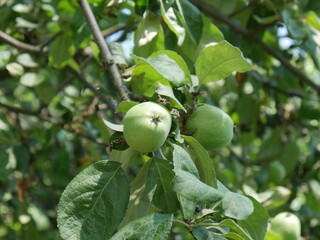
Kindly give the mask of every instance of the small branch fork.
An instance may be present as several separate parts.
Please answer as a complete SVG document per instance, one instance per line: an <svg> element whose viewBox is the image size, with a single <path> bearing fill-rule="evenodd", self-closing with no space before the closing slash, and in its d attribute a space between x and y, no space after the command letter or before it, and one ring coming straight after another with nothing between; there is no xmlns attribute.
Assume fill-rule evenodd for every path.
<svg viewBox="0 0 320 240"><path fill-rule="evenodd" d="M246 37L259 46L266 52L275 58L285 67L290 71L302 82L310 86L315 89L319 94L320 92L320 86L315 83L301 72L288 62L287 59L278 53L268 45L261 41L257 36L245 29L241 27L232 21L228 18L212 8L210 8L203 4L195 0L190 0L193 4L205 13L219 21L220 21L226 24L232 29L236 32Z"/></svg>
<svg viewBox="0 0 320 240"><path fill-rule="evenodd" d="M53 36L47 40L42 43L38 45L33 45L22 42L18 40L17 40L4 32L0 30L0 39L12 46L21 50L22 50L33 53L44 53L43 48L44 50L44 47L50 44L60 33L58 33Z"/></svg>
<svg viewBox="0 0 320 240"><path fill-rule="evenodd" d="M122 99L122 100L129 101L129 97L122 83L122 79L118 68L114 60L110 50L107 45L100 30L96 20L90 7L87 0L78 0L79 3L82 9L86 19L89 27L100 50L103 60L107 67L112 77L113 81L113 83L115 87L119 93Z"/></svg>
<svg viewBox="0 0 320 240"><path fill-rule="evenodd" d="M37 118L46 122L53 123L59 125L61 125L63 129L69 132L87 139L88 140L100 145L102 145L106 147L106 143L101 139L97 139L91 136L84 133L85 132L78 131L72 128L68 125L66 125L62 122L58 122L54 120L48 116L41 114L40 112L28 110L11 106L1 103L0 102L0 107L1 107L8 110L10 112L14 112L12 113L27 115L37 117Z"/></svg>

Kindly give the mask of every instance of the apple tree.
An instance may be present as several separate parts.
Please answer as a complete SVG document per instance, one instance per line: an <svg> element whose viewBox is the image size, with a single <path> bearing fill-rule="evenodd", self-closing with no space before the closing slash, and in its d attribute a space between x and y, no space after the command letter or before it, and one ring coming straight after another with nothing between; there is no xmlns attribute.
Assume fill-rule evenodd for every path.
<svg viewBox="0 0 320 240"><path fill-rule="evenodd" d="M277 240L320 239L320 176L319 172L320 146L320 60L320 4L314 1L283 1L236 0L222 1L196 0L30 0L26 1L0 0L0 138L0 239L117 239Z"/></svg>

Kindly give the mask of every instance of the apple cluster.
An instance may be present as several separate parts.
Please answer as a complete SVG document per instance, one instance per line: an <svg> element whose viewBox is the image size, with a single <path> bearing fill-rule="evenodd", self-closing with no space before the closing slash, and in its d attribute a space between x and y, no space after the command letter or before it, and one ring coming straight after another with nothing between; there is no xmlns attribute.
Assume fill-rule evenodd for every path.
<svg viewBox="0 0 320 240"><path fill-rule="evenodd" d="M163 106L153 102L144 102L133 107L127 112L123 120L124 130L124 137L128 145L133 149L139 152L145 153L154 151L160 148L164 143L170 132L172 121L171 113ZM187 119L185 125L186 131L192 135L195 139L199 141L206 150L216 150L225 146L231 142L233 135L233 128L234 124L230 116L220 109L208 104L199 104Z"/></svg>

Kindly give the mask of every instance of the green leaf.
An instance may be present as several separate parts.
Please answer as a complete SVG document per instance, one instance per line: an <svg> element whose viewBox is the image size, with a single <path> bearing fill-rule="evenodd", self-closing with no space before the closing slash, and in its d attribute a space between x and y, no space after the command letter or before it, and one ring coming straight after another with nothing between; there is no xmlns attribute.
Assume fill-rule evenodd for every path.
<svg viewBox="0 0 320 240"><path fill-rule="evenodd" d="M291 173L294 170L298 163L299 162L300 154L299 146L297 144L295 140L292 140L283 147L285 148L282 148L281 153L278 159L285 168L287 173Z"/></svg>
<svg viewBox="0 0 320 240"><path fill-rule="evenodd" d="M49 104L54 97L55 97L57 93L57 89L52 85L48 78L45 81L40 84L41 85L36 86L35 90L40 100L44 102L45 104ZM51 77L52 79L52 76Z"/></svg>
<svg viewBox="0 0 320 240"><path fill-rule="evenodd" d="M185 72L179 65L183 65L180 60L179 64L176 61L166 54L161 54L146 59L138 56L133 56L137 65L135 67L132 74L132 78L131 83L132 89L135 93L149 97L153 97L152 96L158 87L158 82L166 86L181 86L187 83L187 78Z"/></svg>
<svg viewBox="0 0 320 240"><path fill-rule="evenodd" d="M225 194L230 191L227 187L225 187L218 179L217 181L217 188L221 193Z"/></svg>
<svg viewBox="0 0 320 240"><path fill-rule="evenodd" d="M195 227L197 228L193 228L192 231L193 236L198 240L213 240L215 239L209 232L205 227Z"/></svg>
<svg viewBox="0 0 320 240"><path fill-rule="evenodd" d="M237 6L238 7L244 6L239 4L243 4L248 2L244 2L236 0L230 0L226 1L220 0L216 1L208 0L201 0L201 2L207 6L208 8L212 7L211 8L219 10L220 14L223 14L227 16L236 10Z"/></svg>
<svg viewBox="0 0 320 240"><path fill-rule="evenodd" d="M187 81L187 77L185 73L181 68L177 62L172 58L166 54L164 53L146 59L146 63L147 63L151 66L165 79L174 87L179 87L184 85Z"/></svg>
<svg viewBox="0 0 320 240"><path fill-rule="evenodd" d="M17 163L17 169L24 174L28 174L28 169L30 158L30 150L26 147L21 145L17 145L13 147L13 152L15 156Z"/></svg>
<svg viewBox="0 0 320 240"><path fill-rule="evenodd" d="M238 234L233 232L228 232L230 233L216 234L218 233L214 234L217 235L225 237L226 239L237 240L245 240L245 238L244 238Z"/></svg>
<svg viewBox="0 0 320 240"><path fill-rule="evenodd" d="M48 52L49 57L49 61L53 66L57 68L61 68L65 66L75 53L75 49L73 44L73 40L71 36L70 36L68 32L63 32L50 44L49 53Z"/></svg>
<svg viewBox="0 0 320 240"><path fill-rule="evenodd" d="M260 147L259 151L256 158L257 161L263 161L275 159L280 153L283 149L281 138L283 130L280 128L275 128L274 130L273 128L271 135L266 139L265 139Z"/></svg>
<svg viewBox="0 0 320 240"><path fill-rule="evenodd" d="M121 44L117 42L111 42L113 43L108 43L108 46L110 50L113 57L114 62L118 65L125 67L127 66L127 63L125 58L123 49Z"/></svg>
<svg viewBox="0 0 320 240"><path fill-rule="evenodd" d="M174 172L172 171L172 167L167 160L162 159L158 158L153 158L150 163L148 168L146 182L146 188L149 198L156 207L168 213L172 213L176 211L179 205L176 194L172 188L172 181L174 177Z"/></svg>
<svg viewBox="0 0 320 240"><path fill-rule="evenodd" d="M74 42L75 48L79 48L82 44L82 46L85 44L89 44L89 41L91 41L91 33L88 25L85 20L84 22L83 19L83 13L81 8L79 6L73 13L69 15L70 17L70 25L69 29L72 31L72 35L74 36L78 36L74 39Z"/></svg>
<svg viewBox="0 0 320 240"><path fill-rule="evenodd" d="M125 225L131 221L147 215L151 213L152 213L152 204L149 199L146 190L146 180L147 170L149 166L150 162L151 161L147 161L141 168L137 176L131 183L130 191L131 193L129 202L126 214L124 218L119 227L121 227Z"/></svg>
<svg viewBox="0 0 320 240"><path fill-rule="evenodd" d="M36 225L37 230L40 231L44 231L49 229L51 224L50 223L49 217L45 214L47 214L43 209L36 205L31 203L28 207L28 212L32 217Z"/></svg>
<svg viewBox="0 0 320 240"><path fill-rule="evenodd" d="M189 33L187 33L184 40L182 45L177 47L177 51L183 58L186 62L191 72L194 72L195 65L195 61L199 53L197 48L202 49L203 46L197 45L193 42Z"/></svg>
<svg viewBox="0 0 320 240"><path fill-rule="evenodd" d="M13 62L11 63L6 65L6 68L9 73L14 77L18 77L22 75L24 73L24 69L23 66L15 62Z"/></svg>
<svg viewBox="0 0 320 240"><path fill-rule="evenodd" d="M115 124L106 120L107 119L102 119L103 123L109 128L115 131L119 132L123 132L123 125L119 124Z"/></svg>
<svg viewBox="0 0 320 240"><path fill-rule="evenodd" d="M230 192L225 193L224 198L223 196L222 203L223 215L232 218L239 220L244 220L248 218L248 216L250 216L254 210L254 208L253 204L250 199L238 193L234 193L229 191Z"/></svg>
<svg viewBox="0 0 320 240"><path fill-rule="evenodd" d="M0 53L0 68L2 68L6 66L8 63L9 65L11 54L12 54L11 51L6 50L2 50L1 48Z"/></svg>
<svg viewBox="0 0 320 240"><path fill-rule="evenodd" d="M249 234L240 226L233 220L231 219L226 219L224 220L218 224L218 226L225 227L229 228L230 229L235 233L242 237L242 239L247 240L253 240ZM223 236L225 236L224 234Z"/></svg>
<svg viewBox="0 0 320 240"><path fill-rule="evenodd" d="M3 149L5 148L0 148L0 160L1 158L0 165L0 180L5 181L7 180L7 178L9 175L13 170L11 166L10 165L10 155L7 150Z"/></svg>
<svg viewBox="0 0 320 240"><path fill-rule="evenodd" d="M149 215L135 220L131 222L126 225L109 240L136 240L140 239L149 240L164 240L168 239L168 235L170 231L172 224L173 219L173 215L167 214L158 213L154 213Z"/></svg>
<svg viewBox="0 0 320 240"><path fill-rule="evenodd" d="M137 159L139 162L139 159L141 164L142 160L140 153L139 153L135 151L131 148L128 148L124 150L120 150L112 149L108 155L108 159L111 161L115 161L121 163L124 170L127 170L128 168L128 167L132 166L132 161ZM135 163L134 165L136 165Z"/></svg>
<svg viewBox="0 0 320 240"><path fill-rule="evenodd" d="M184 219L192 219L195 213L196 208L197 206L197 202L195 201L189 200L188 198L178 195L178 199L180 204L180 208Z"/></svg>
<svg viewBox="0 0 320 240"><path fill-rule="evenodd" d="M135 42L134 53L137 55L143 57L148 57L154 52L165 49L164 48L164 35L163 30L160 23L161 19L162 18L157 15L155 15L149 12L148 12L141 22L139 24L134 34L134 44Z"/></svg>
<svg viewBox="0 0 320 240"><path fill-rule="evenodd" d="M214 45L210 45L203 49L199 55L196 62L196 74L199 78L199 82L202 84L209 82L216 81L222 79L226 77L235 71L240 72L245 72L251 70L251 64L246 61L243 56L241 51L226 41L222 41Z"/></svg>
<svg viewBox="0 0 320 240"><path fill-rule="evenodd" d="M182 170L188 172L192 174L199 179L199 173L193 161L187 151L182 147L176 144L173 144L173 149L174 147L173 154L173 158L174 170Z"/></svg>
<svg viewBox="0 0 320 240"><path fill-rule="evenodd" d="M75 70L76 72L80 73L80 67L78 63L72 58L70 58L64 62L63 66L68 66Z"/></svg>
<svg viewBox="0 0 320 240"><path fill-rule="evenodd" d="M185 27L190 35L191 38L195 44L198 44L200 40L202 31L202 27L203 23L202 22L201 13L198 8L197 8L192 4L188 1L184 0L178 0L180 1L176 1L179 11L180 14L183 19L186 26Z"/></svg>
<svg viewBox="0 0 320 240"><path fill-rule="evenodd" d="M274 186L263 192L259 193L258 197L259 202L262 202L264 207L268 208L267 209L267 210L276 209L280 207L287 202L291 195L291 190L290 190L287 188L280 186Z"/></svg>
<svg viewBox="0 0 320 240"><path fill-rule="evenodd" d="M156 52L149 57L152 58L153 58L159 55L165 54L166 55L170 58L175 61L175 62L183 71L185 75L185 81L182 82L185 83L192 81L191 80L191 74L189 70L188 66L182 57L176 53L177 52L166 50L162 50L164 51L160 51ZM171 83L172 83L170 79L167 80ZM179 85L174 86L177 87L179 87Z"/></svg>
<svg viewBox="0 0 320 240"><path fill-rule="evenodd" d="M173 178L174 189L177 193L186 198L192 201L199 203L214 203L222 199L223 198L223 194L216 189L204 183L192 174L188 172L181 170L176 170L176 175L174 179Z"/></svg>
<svg viewBox="0 0 320 240"><path fill-rule="evenodd" d="M217 183L216 174L214 168L213 163L208 154L208 153L197 140L190 136L187 136L183 135L182 137L192 148L194 152L195 157L193 158L197 168L200 174L200 180L209 185L215 187L217 187Z"/></svg>
<svg viewBox="0 0 320 240"><path fill-rule="evenodd" d="M219 42L224 40L224 36L222 32L214 25L210 19L203 15L202 14L202 18L203 26L202 33L200 41L199 46L201 49L199 50L202 50L203 46L213 42Z"/></svg>
<svg viewBox="0 0 320 240"><path fill-rule="evenodd" d="M160 3L160 7L162 16L164 20L168 26L171 31L175 34L178 40L178 45L181 46L185 38L186 33L184 28L181 22L175 12L173 7L166 3L166 1L161 0Z"/></svg>
<svg viewBox="0 0 320 240"><path fill-rule="evenodd" d="M22 53L24 54L20 54L17 58L17 62L26 67L33 68L37 67L38 65L32 58L29 53Z"/></svg>
<svg viewBox="0 0 320 240"><path fill-rule="evenodd" d="M318 180L313 179L308 182L308 191L306 195L307 197L307 203L310 208L315 211L318 212L320 211L319 200L320 202L320 184Z"/></svg>
<svg viewBox="0 0 320 240"><path fill-rule="evenodd" d="M274 15L273 15L266 17L261 17L257 15L253 15L253 18L260 24L269 24L275 22L273 21L279 20L279 16L276 14Z"/></svg>
<svg viewBox="0 0 320 240"><path fill-rule="evenodd" d="M158 87L158 82L159 82L164 85L169 86L170 86L170 83L155 69L148 63L146 59L135 56L134 57L134 58L137 64L134 69L132 73L132 78L130 84L134 93L148 97L152 97Z"/></svg>
<svg viewBox="0 0 320 240"><path fill-rule="evenodd" d="M294 38L301 39L305 37L307 33L307 29L305 25L302 21L297 19L293 16L292 15L288 9L284 9L281 14L284 22L289 32Z"/></svg>
<svg viewBox="0 0 320 240"><path fill-rule="evenodd" d="M15 4L12 8L12 10L18 13L30 13L28 12L32 11L32 7L31 6L26 4L18 3L19 4Z"/></svg>
<svg viewBox="0 0 320 240"><path fill-rule="evenodd" d="M306 95L302 100L299 114L304 118L309 119L320 119L320 95L312 91L308 91L307 90ZM316 57L319 58L319 61L318 68L320 67L320 58L319 54L316 53L320 51L320 47L316 46L317 50L315 48L314 50L314 54L318 56Z"/></svg>
<svg viewBox="0 0 320 240"><path fill-rule="evenodd" d="M21 17L18 17L14 20L16 20L16 27L24 28L33 29L38 28L39 26L39 25L30 21L26 20L25 19Z"/></svg>
<svg viewBox="0 0 320 240"><path fill-rule="evenodd" d="M180 170L182 170L190 173L199 179L199 174L197 169L193 161L187 151L179 145L173 144L173 159L174 169L175 171ZM190 200L185 197L181 196L178 196L179 201L180 203L180 207L184 217L184 219L191 219L194 215L197 204L197 202Z"/></svg>
<svg viewBox="0 0 320 240"><path fill-rule="evenodd" d="M58 215L57 220L60 233L62 238L70 240L75 239L104 239L111 236L115 231L125 214L129 198L129 182L122 168L120 163L108 161L100 161L93 164L78 174L68 185L61 196L58 207Z"/></svg>
<svg viewBox="0 0 320 240"><path fill-rule="evenodd" d="M309 11L306 16L306 18L309 24L313 26L315 28L320 31L320 20L316 13L313 11Z"/></svg>
<svg viewBox="0 0 320 240"><path fill-rule="evenodd" d="M129 109L138 104L140 103L133 101L124 101L120 102L120 103L115 112L117 113L119 112L126 113Z"/></svg>
<svg viewBox="0 0 320 240"><path fill-rule="evenodd" d="M254 206L254 212L245 220L241 220L237 222L240 226L246 230L254 240L264 240L267 228L269 216L268 213L264 207L257 201L253 198L249 196L247 196L252 202Z"/></svg>
<svg viewBox="0 0 320 240"><path fill-rule="evenodd" d="M178 121L175 119L173 119L173 127L174 131L173 129L172 133L174 136L174 140L178 143L182 143L180 144L184 143L184 140L182 139L180 130Z"/></svg>
<svg viewBox="0 0 320 240"><path fill-rule="evenodd" d="M20 79L20 83L25 86L30 87L34 87L39 85L45 80L45 76L40 73L29 72L24 74L23 74Z"/></svg>
<svg viewBox="0 0 320 240"><path fill-rule="evenodd" d="M236 110L239 116L241 124L243 124L252 125L256 123L259 117L260 111L259 112L260 105L259 101L255 100L251 94L243 94L239 99L237 102L236 106Z"/></svg>
<svg viewBox="0 0 320 240"><path fill-rule="evenodd" d="M183 110L185 112L187 112L183 105L181 104L175 96L173 91L171 87L170 86L166 86L158 82L158 86L156 90L155 91L157 94L168 97L174 100L177 106L176 107Z"/></svg>

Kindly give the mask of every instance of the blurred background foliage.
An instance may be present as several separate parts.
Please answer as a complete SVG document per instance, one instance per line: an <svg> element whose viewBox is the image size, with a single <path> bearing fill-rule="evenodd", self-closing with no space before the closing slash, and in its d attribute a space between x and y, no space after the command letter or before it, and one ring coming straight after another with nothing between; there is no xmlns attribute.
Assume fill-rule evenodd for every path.
<svg viewBox="0 0 320 240"><path fill-rule="evenodd" d="M218 106L230 114L235 123L235 136L230 146L210 154L215 164L218 177L228 188L253 196L268 209L270 216L282 211L291 211L298 215L302 222L302 235L307 239L320 240L320 98L320 2L311 0L254 0L182 1L181 9L189 12L183 14L190 17L198 9L190 6L192 1L202 12L202 26L196 25L181 26L185 31L175 32L160 11L160 1L134 0L90 0L91 5L107 43L121 42L128 67L134 64L130 54L147 57L158 50L166 49L175 51L183 57L193 72L194 61L204 44L225 39L240 49L253 66L253 70L244 74L234 74L227 78L206 85L200 89L199 100ZM120 100L101 61L98 48L93 41L81 10L75 0L64 1L52 0L1 0L0 6L0 239L60 239L55 222L57 202L66 185L78 172L93 162L109 157L106 150L111 133L105 126L97 114L98 110L110 119L119 122L119 116L112 113ZM183 230L177 229L176 236Z"/></svg>

